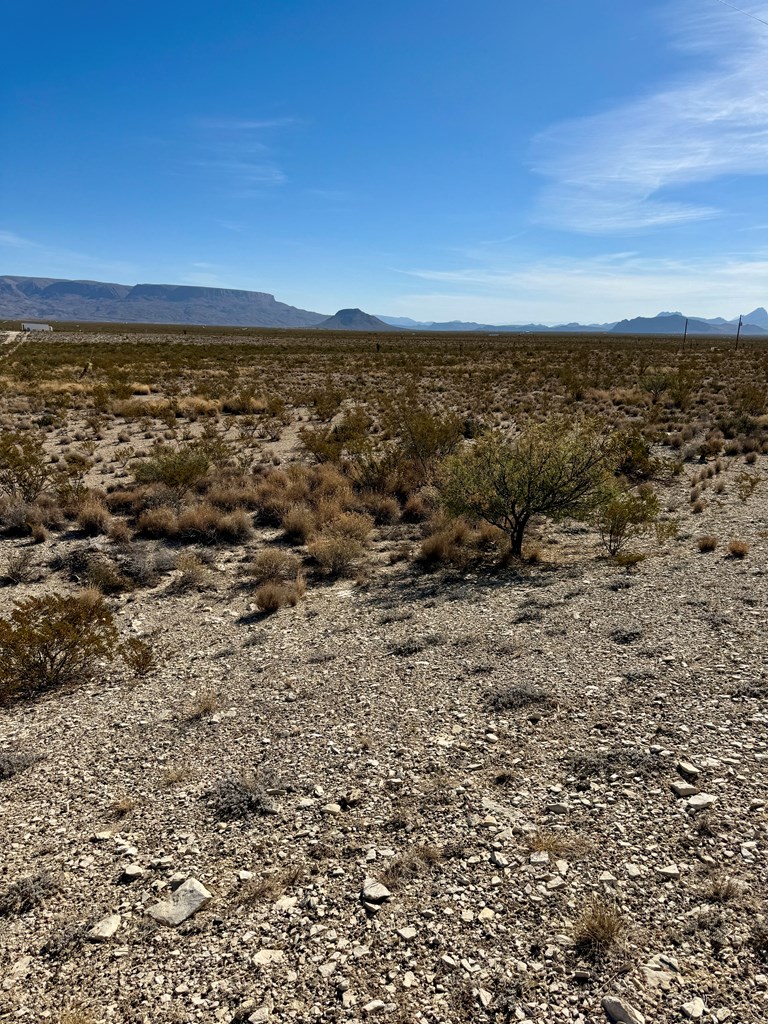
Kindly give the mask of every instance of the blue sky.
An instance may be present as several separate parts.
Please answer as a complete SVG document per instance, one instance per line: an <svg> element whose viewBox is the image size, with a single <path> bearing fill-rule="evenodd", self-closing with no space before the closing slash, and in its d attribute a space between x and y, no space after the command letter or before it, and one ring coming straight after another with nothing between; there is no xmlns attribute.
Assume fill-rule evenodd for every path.
<svg viewBox="0 0 768 1024"><path fill-rule="evenodd" d="M386 0L233 0L107 4L43 2L13 5L3 16L5 66L0 111L4 158L0 164L0 273L136 282L197 283L269 291L289 303L325 313L350 305L383 314L502 323L606 320L676 308L693 315L730 317L768 303L768 23L768 0L742 0L740 13L719 0L538 0L530 5L503 0Z"/></svg>

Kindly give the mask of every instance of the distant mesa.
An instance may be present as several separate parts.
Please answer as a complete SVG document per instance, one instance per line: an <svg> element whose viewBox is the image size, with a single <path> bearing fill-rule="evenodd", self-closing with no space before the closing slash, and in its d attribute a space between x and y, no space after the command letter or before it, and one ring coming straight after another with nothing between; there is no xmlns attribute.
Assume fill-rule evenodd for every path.
<svg viewBox="0 0 768 1024"><path fill-rule="evenodd" d="M317 329L326 330L355 331L398 332L404 329L399 326L387 323L380 319L357 308L340 309L336 314L315 325Z"/></svg>
<svg viewBox="0 0 768 1024"><path fill-rule="evenodd" d="M211 287L153 284L125 285L90 281L0 276L0 319L42 319L56 321L173 324L300 328L314 326L326 319L326 314L304 310L278 301L269 293Z"/></svg>

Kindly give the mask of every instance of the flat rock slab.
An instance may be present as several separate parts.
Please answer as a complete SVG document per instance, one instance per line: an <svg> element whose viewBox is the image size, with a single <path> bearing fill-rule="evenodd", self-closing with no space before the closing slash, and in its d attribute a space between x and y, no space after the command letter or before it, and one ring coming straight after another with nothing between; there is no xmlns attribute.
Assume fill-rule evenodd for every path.
<svg viewBox="0 0 768 1024"><path fill-rule="evenodd" d="M645 1024L645 1016L624 1000L614 996L606 996L602 1001L602 1007L609 1021L613 1024Z"/></svg>
<svg viewBox="0 0 768 1024"><path fill-rule="evenodd" d="M681 1007L683 1015L690 1020L701 1020L706 1008L704 1002L700 997L696 997Z"/></svg>
<svg viewBox="0 0 768 1024"><path fill-rule="evenodd" d="M369 877L364 880L361 895L364 901L372 903L380 903L390 899L391 895L390 891L381 883L373 878Z"/></svg>
<svg viewBox="0 0 768 1024"><path fill-rule="evenodd" d="M200 882L193 878L189 878L166 899L156 904L146 912L159 923L176 927L208 903L212 899L212 895Z"/></svg>
<svg viewBox="0 0 768 1024"><path fill-rule="evenodd" d="M716 802L717 798L714 794L701 793L691 797L687 802L687 806L692 813L699 813L706 810Z"/></svg>
<svg viewBox="0 0 768 1024"><path fill-rule="evenodd" d="M274 964L281 963L285 957L285 952L281 949L265 949L258 950L253 957L252 961L255 966L268 966Z"/></svg>
<svg viewBox="0 0 768 1024"><path fill-rule="evenodd" d="M88 938L93 941L106 941L112 938L119 928L122 920L121 915L116 913L108 916L99 921L88 933Z"/></svg>

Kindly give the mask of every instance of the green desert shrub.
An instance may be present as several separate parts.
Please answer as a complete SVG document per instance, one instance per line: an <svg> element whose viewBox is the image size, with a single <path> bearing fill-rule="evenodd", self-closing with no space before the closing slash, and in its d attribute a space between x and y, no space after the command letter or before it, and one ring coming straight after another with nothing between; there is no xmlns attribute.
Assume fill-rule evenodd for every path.
<svg viewBox="0 0 768 1024"><path fill-rule="evenodd" d="M0 492L12 500L20 500L27 503L32 502L45 490L50 480L50 471L44 451L42 441L39 437L29 434L1 433L0 438Z"/></svg>
<svg viewBox="0 0 768 1024"><path fill-rule="evenodd" d="M210 467L210 458L205 446L195 441L182 445L176 446L165 444L159 445L150 456L134 464L133 471L136 482L140 484L160 483L180 497L206 476Z"/></svg>
<svg viewBox="0 0 768 1024"><path fill-rule="evenodd" d="M100 596L90 592L75 596L58 594L30 598L17 602L9 617L0 619L0 700L20 694L46 691L68 684L85 682L92 678L99 660L113 660L120 653L118 632L111 612Z"/></svg>

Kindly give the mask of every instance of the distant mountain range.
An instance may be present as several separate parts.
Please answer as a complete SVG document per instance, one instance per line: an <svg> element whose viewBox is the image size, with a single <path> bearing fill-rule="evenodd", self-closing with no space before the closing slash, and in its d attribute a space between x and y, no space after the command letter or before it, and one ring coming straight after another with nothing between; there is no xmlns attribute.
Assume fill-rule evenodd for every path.
<svg viewBox="0 0 768 1024"><path fill-rule="evenodd" d="M513 333L589 333L598 332L624 334L659 334L670 335L683 334L685 329L685 317L680 312L662 312L653 317L639 317L615 322L582 324L574 322L554 325L533 324L495 325L459 321L441 322L419 322L406 317L379 317L387 323L414 330L425 331L456 332ZM705 334L730 335L735 333L738 317L728 321L722 317L708 318L690 317L688 325L688 334ZM742 334L757 335L768 334L768 312L762 306L743 316Z"/></svg>
<svg viewBox="0 0 768 1024"><path fill-rule="evenodd" d="M127 285L101 282L13 276L0 276L0 319L41 319L55 321L174 324L223 326L302 328L360 331L406 331L509 333L594 333L678 335L684 332L685 318L681 312L662 312L654 317L640 317L607 323L527 324L497 325L461 321L423 322L404 317L374 316L359 309L342 309L332 316L302 309L277 301L271 293L197 286L150 284ZM688 323L688 333L700 335L734 335L738 319L691 317ZM768 311L762 306L743 316L742 333L746 335L768 335Z"/></svg>

